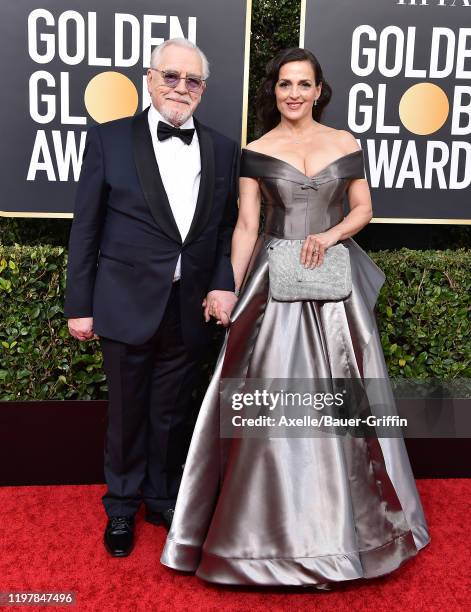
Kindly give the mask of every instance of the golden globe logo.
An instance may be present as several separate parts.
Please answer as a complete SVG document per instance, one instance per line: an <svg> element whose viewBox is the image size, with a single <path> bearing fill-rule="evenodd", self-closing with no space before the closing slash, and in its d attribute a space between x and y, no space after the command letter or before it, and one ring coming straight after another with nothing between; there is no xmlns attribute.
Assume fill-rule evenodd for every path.
<svg viewBox="0 0 471 612"><path fill-rule="evenodd" d="M353 31L351 49L351 71L363 80L354 84L349 91L348 122L350 129L358 135L372 130L377 135L390 135L387 139L366 139L371 185L378 188L382 181L385 187L403 188L405 180L411 180L416 189L430 189L435 176L440 189L466 189L471 183L471 145L468 138L471 133L471 69L471 28L434 27L421 33L427 39L426 64L418 65L416 54L416 27L402 28L393 24L379 31L370 25L360 25ZM416 137L430 136L444 126L449 119L449 135L448 142L427 138L425 159L419 158L417 147L419 139L415 138L391 140L391 135L399 134L405 130ZM388 86L395 90L406 78L419 81L404 89L397 107L391 108ZM436 81L444 81L452 93L448 95ZM394 123L387 123L385 117L392 115L398 120ZM370 77L375 85L364 82Z"/></svg>
<svg viewBox="0 0 471 612"><path fill-rule="evenodd" d="M169 15L143 15L139 18L131 14L115 13L112 27L113 43L113 53L109 55L99 53L97 13L68 10L56 15L48 10L39 8L32 11L28 16L28 53L32 61L42 67L29 76L29 111L31 118L36 124L45 125L59 122L61 126L86 126L90 117L98 123L133 115L137 110L139 102L138 87L129 77L115 69L142 66L140 84L142 109L149 104L145 72L148 67L152 48L169 38L184 37L196 43L197 18L191 16L187 18L185 32L180 17ZM37 129L26 179L33 182L41 172L50 181L68 181L71 174L74 181L78 180L87 130ZM109 68L92 75L83 91L83 114L71 114L71 80L79 70L97 67ZM73 69L57 71L58 62ZM45 70L46 65L53 65L54 69Z"/></svg>

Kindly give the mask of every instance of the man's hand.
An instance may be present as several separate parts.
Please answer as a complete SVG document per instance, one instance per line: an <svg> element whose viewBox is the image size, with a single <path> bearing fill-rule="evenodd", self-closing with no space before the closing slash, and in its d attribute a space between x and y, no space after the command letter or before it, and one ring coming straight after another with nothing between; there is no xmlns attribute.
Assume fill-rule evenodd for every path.
<svg viewBox="0 0 471 612"><path fill-rule="evenodd" d="M68 325L69 333L75 338L81 341L85 340L96 339L100 338L94 333L93 328L93 317L85 317L83 318L74 318L68 319Z"/></svg>
<svg viewBox="0 0 471 612"><path fill-rule="evenodd" d="M217 324L221 324L225 327L228 327L230 323L230 316L238 298L232 291L214 290L208 293L202 304L204 311L204 317L206 322L209 322L211 316L217 319Z"/></svg>

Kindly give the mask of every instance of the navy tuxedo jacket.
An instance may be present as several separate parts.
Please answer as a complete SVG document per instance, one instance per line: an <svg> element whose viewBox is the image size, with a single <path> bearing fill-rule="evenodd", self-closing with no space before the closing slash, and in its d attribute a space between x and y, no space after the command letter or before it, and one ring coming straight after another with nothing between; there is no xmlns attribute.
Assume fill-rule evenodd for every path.
<svg viewBox="0 0 471 612"><path fill-rule="evenodd" d="M176 263L181 253L181 314L183 338L189 350L197 350L208 341L210 334L203 318L202 302L208 291L215 289L234 290L234 281L230 255L232 234L237 217L239 149L237 143L194 120L201 151L201 178L195 213L188 235L183 242L173 216L156 161L146 111L133 117L110 122L89 128L78 187L69 245L65 313L66 318L94 317L94 331L100 336L135 345L143 343L152 337L160 324L170 292Z"/></svg>

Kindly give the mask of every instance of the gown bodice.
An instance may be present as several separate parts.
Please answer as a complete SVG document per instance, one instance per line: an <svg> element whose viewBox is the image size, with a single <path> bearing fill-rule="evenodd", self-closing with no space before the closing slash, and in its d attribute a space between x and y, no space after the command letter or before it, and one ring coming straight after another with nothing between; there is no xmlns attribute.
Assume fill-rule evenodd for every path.
<svg viewBox="0 0 471 612"><path fill-rule="evenodd" d="M361 149L340 157L330 163L314 176L309 177L289 163L272 156L245 149L242 152L240 176L258 178L265 209L265 233L279 238L292 239L303 239L309 234L326 231L341 221L344 216L344 197L351 178L365 178L363 154Z"/></svg>

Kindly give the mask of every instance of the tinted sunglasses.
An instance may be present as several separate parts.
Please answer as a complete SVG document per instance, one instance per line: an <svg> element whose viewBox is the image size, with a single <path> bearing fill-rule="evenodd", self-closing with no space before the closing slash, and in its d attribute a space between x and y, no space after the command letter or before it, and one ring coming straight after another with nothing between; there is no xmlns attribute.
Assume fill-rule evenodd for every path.
<svg viewBox="0 0 471 612"><path fill-rule="evenodd" d="M206 80L200 78L196 76L191 76L181 77L181 74L179 72L172 70L161 70L153 68L149 68L162 74L163 80L165 85L172 88L176 87L182 79L185 80L186 89L190 92L195 93L199 93L202 89Z"/></svg>

